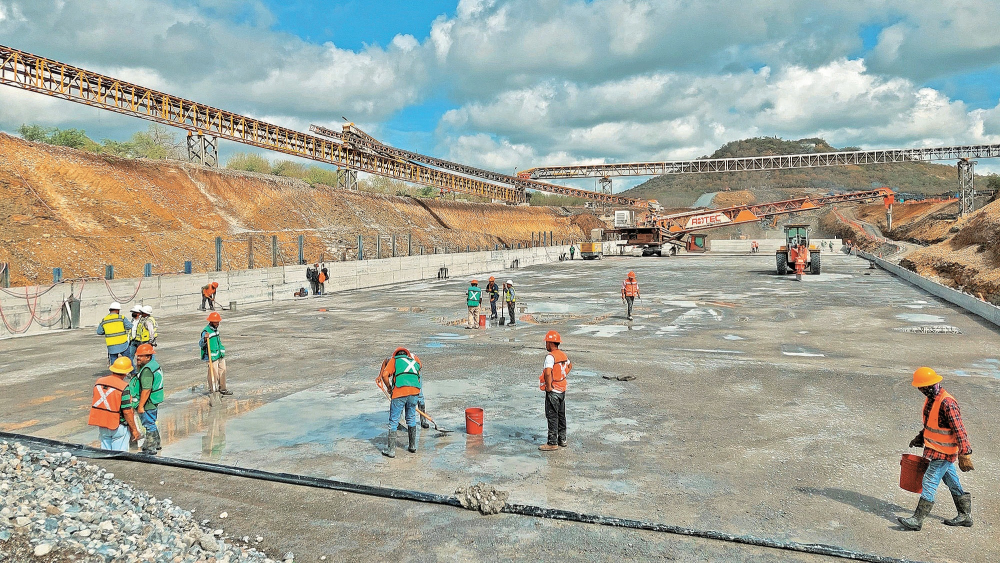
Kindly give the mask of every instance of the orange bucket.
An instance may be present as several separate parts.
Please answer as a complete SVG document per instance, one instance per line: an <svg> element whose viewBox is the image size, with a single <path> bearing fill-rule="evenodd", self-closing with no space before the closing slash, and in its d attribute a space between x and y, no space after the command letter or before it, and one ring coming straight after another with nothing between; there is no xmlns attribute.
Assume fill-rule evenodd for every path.
<svg viewBox="0 0 1000 563"><path fill-rule="evenodd" d="M910 454L902 454L902 458L900 462L901 468L899 484L902 489L915 493L922 493L922 481L924 474L929 462L922 457Z"/></svg>
<svg viewBox="0 0 1000 563"><path fill-rule="evenodd" d="M466 430L467 434L475 435L479 435L483 433L484 409L480 408L467 408L465 412L466 416Z"/></svg>
<svg viewBox="0 0 1000 563"><path fill-rule="evenodd" d="M481 328L485 328L486 326L486 315L482 314L479 317L479 327Z"/></svg>

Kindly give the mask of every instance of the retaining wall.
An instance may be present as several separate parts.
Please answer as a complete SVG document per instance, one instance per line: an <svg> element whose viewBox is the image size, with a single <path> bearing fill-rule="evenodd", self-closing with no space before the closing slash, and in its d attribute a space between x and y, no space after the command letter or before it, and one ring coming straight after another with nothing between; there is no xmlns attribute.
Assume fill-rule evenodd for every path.
<svg viewBox="0 0 1000 563"><path fill-rule="evenodd" d="M200 288L213 281L218 281L217 304L227 305L232 301L242 304L294 300L293 293L300 287L311 288L305 278L306 265L182 275L161 275L138 279L71 281L48 286L33 286L0 290L0 339L69 328L70 319L67 301L71 295L80 301L80 325L94 328L107 313L108 304L115 300L122 303L124 316L135 303L153 306L155 316L196 310L201 304ZM559 255L568 251L568 245L537 248L413 256L370 260L326 263L331 279L324 284L326 292L340 292L438 278L440 268L447 268L449 277L466 277L477 274L558 261Z"/></svg>
<svg viewBox="0 0 1000 563"><path fill-rule="evenodd" d="M860 250L854 250L855 255L870 261L874 261L876 265L909 283L933 295L958 306L1000 327L1000 308L970 295L945 286L904 268L896 264Z"/></svg>

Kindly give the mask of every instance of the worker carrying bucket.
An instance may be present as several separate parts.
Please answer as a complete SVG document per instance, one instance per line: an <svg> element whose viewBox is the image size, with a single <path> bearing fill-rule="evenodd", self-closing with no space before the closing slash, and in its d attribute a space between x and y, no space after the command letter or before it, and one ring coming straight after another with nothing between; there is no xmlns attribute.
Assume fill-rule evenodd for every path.
<svg viewBox="0 0 1000 563"><path fill-rule="evenodd" d="M926 396L922 412L923 430L909 443L909 447L923 447L923 457L929 461L922 479L922 491L914 516L907 518L898 518L899 523L906 529L916 531L921 530L923 522L932 509L937 489L942 480L948 486L958 511L958 516L944 521L944 525L972 527L973 523L971 512L971 494L962 489L955 466L956 460L962 472L972 471L974 467L971 458L971 448L956 400L940 386L942 377L929 367L921 367L914 371L912 385Z"/></svg>

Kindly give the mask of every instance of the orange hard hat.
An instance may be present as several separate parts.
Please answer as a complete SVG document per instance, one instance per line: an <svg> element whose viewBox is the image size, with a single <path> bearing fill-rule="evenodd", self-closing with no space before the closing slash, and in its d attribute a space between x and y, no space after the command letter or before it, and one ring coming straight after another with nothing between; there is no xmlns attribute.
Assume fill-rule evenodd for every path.
<svg viewBox="0 0 1000 563"><path fill-rule="evenodd" d="M213 288L217 288L219 285L219 283L217 282L212 282L212 284L211 284Z"/></svg>
<svg viewBox="0 0 1000 563"><path fill-rule="evenodd" d="M392 354L393 358L401 352L405 352L407 356L411 356L412 355L409 350L404 347L398 347Z"/></svg>
<svg viewBox="0 0 1000 563"><path fill-rule="evenodd" d="M471 282L471 284L476 285L478 284L478 280L474 279Z"/></svg>
<svg viewBox="0 0 1000 563"><path fill-rule="evenodd" d="M915 387L924 387L936 384L944 379L931 368L927 367L919 367L913 374L913 378L912 385Z"/></svg>
<svg viewBox="0 0 1000 563"><path fill-rule="evenodd" d="M132 361L127 357L123 356L116 359L110 368L111 372L122 375L128 374L133 371L133 366Z"/></svg>
<svg viewBox="0 0 1000 563"><path fill-rule="evenodd" d="M635 278L635 274L634 271L629 271L627 275L628 278Z"/></svg>
<svg viewBox="0 0 1000 563"><path fill-rule="evenodd" d="M143 343L136 349L135 356L149 355L153 355L156 353L154 347L148 343Z"/></svg>
<svg viewBox="0 0 1000 563"><path fill-rule="evenodd" d="M221 315L217 312L213 312L208 316L207 320L210 322L221 322Z"/></svg>
<svg viewBox="0 0 1000 563"><path fill-rule="evenodd" d="M495 281L495 277L491 276L490 275L489 281Z"/></svg>
<svg viewBox="0 0 1000 563"><path fill-rule="evenodd" d="M550 342L561 343L561 338L560 334L556 331L553 330L548 332L545 336L545 342Z"/></svg>

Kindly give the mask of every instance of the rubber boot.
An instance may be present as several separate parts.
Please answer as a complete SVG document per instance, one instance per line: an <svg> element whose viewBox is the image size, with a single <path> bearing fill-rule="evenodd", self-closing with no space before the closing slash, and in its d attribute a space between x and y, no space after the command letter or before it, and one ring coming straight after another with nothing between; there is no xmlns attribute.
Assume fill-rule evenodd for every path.
<svg viewBox="0 0 1000 563"><path fill-rule="evenodd" d="M397 430L392 430L388 432L387 445L387 449L383 453L386 457L393 458L395 457L396 444L397 438Z"/></svg>
<svg viewBox="0 0 1000 563"><path fill-rule="evenodd" d="M897 518L898 522L906 529L914 531L920 531L924 520L931 510L935 502L928 501L921 497L916 508L913 516L909 518Z"/></svg>
<svg viewBox="0 0 1000 563"><path fill-rule="evenodd" d="M407 428L409 444L408 442L408 451L414 454L417 450L417 432L418 430L416 426Z"/></svg>
<svg viewBox="0 0 1000 563"><path fill-rule="evenodd" d="M151 455L156 455L156 449L155 438L153 432L147 431L145 435L145 439L141 449L141 453Z"/></svg>
<svg viewBox="0 0 1000 563"><path fill-rule="evenodd" d="M955 518L944 520L943 523L949 526L957 526L972 527L973 521L971 514L971 494L967 492L961 496L952 496L959 514Z"/></svg>
<svg viewBox="0 0 1000 563"><path fill-rule="evenodd" d="M162 450L161 436L158 430L157 430L152 433L153 434L154 444L155 449L158 453L158 451Z"/></svg>

